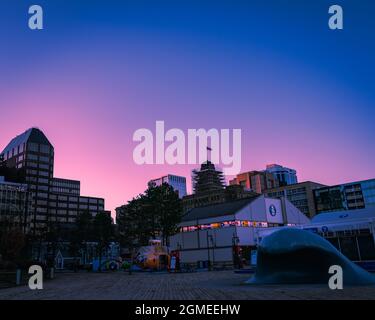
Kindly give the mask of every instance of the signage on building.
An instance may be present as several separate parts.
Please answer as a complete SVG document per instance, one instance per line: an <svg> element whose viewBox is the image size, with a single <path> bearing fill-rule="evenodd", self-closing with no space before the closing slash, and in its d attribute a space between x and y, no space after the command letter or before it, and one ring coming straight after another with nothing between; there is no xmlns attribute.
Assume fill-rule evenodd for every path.
<svg viewBox="0 0 375 320"><path fill-rule="evenodd" d="M283 224L283 218L281 205L280 200L276 199L267 199L266 197L265 202L265 207L267 219L267 222L271 223L282 224Z"/></svg>
<svg viewBox="0 0 375 320"><path fill-rule="evenodd" d="M276 208L272 203L269 207L269 212L273 217L276 216L277 212L277 209Z"/></svg>

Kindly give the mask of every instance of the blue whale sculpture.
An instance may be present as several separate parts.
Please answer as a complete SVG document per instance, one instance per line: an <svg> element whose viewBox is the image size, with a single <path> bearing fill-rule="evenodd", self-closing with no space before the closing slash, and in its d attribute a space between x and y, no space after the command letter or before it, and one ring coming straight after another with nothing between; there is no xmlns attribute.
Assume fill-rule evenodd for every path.
<svg viewBox="0 0 375 320"><path fill-rule="evenodd" d="M335 265L341 266L343 271L343 285L375 285L375 276L369 273L352 262L342 254L330 243L322 237L311 232L299 229L289 228L285 228L276 231L262 240L258 248L256 274L246 283L262 284L324 283L328 284L329 278L333 275L328 273L330 266Z"/></svg>

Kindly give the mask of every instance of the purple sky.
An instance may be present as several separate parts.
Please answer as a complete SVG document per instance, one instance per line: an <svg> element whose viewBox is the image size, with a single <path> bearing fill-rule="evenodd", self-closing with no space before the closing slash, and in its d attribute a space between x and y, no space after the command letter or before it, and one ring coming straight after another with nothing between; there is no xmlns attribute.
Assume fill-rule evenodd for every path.
<svg viewBox="0 0 375 320"><path fill-rule="evenodd" d="M375 24L367 12L375 9L374 3L364 1L361 8L357 8L354 1L345 2L346 22L344 31L337 33L328 29L328 1L322 1L307 5L309 10L303 17L300 12L307 9L300 2L272 1L267 6L260 1L250 1L247 5L222 2L213 7L206 3L199 5L194 1L177 4L164 2L165 6L157 6L148 1L124 1L123 5L113 3L102 8L103 1L94 1L90 6L67 1L41 2L45 12L45 29L41 31L27 30L27 2L5 1L7 28L1 28L0 36L5 44L0 53L0 64L3 75L0 79L0 107L2 122L0 138L0 150L13 137L32 126L41 127L55 148L55 176L80 180L83 195L100 196L106 198L106 207L112 210L144 190L148 180L169 173L190 177L191 166L174 166L162 165L138 166L133 162L132 153L136 143L132 142L133 131L140 128L154 129L156 120L165 120L166 129L211 128L242 128L242 170L263 170L268 163L277 163L297 169L299 181L310 180L327 184L334 184L375 177L374 155L374 63L371 57L375 56L373 28ZM69 10L61 10L65 3L69 3Z"/></svg>

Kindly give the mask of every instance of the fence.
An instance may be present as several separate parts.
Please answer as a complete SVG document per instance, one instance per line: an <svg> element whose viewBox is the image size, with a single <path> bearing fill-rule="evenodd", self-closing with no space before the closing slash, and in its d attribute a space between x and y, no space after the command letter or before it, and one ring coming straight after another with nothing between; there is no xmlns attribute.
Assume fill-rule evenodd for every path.
<svg viewBox="0 0 375 320"><path fill-rule="evenodd" d="M26 270L16 269L18 270L10 271L4 271L0 270L0 289L13 287L16 286L23 285L27 285L30 277L31 275ZM55 272L54 268L50 268L45 274L48 276L43 279L53 279L55 274Z"/></svg>

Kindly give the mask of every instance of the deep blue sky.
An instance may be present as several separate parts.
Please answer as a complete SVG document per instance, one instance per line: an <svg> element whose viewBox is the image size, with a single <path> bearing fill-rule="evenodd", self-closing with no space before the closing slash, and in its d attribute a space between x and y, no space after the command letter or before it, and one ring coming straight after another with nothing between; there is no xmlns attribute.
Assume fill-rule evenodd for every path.
<svg viewBox="0 0 375 320"><path fill-rule="evenodd" d="M2 0L1 38L3 48L0 53L2 59L13 57L14 64L4 60L11 70L24 65L29 65L30 59L44 58L56 49L56 45L77 39L93 38L96 33L102 34L117 33L121 30L123 35L118 41L126 40L126 35L133 33L163 34L168 39L191 43L205 46L219 42L230 50L248 52L255 46L279 56L283 59L294 60L315 68L318 72L335 74L337 80L346 84L350 87L372 97L375 91L373 85L375 46L375 1L281 0L259 1L191 1L178 0L164 1L142 0L126 1L102 0L68 1L64 0L42 1ZM27 29L27 7L32 4L40 4L45 10L45 29L42 34L37 34ZM328 8L330 4L341 4L344 9L344 31L332 32L327 28Z"/></svg>

